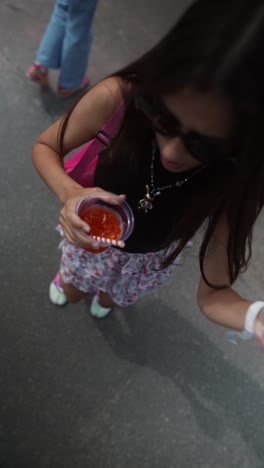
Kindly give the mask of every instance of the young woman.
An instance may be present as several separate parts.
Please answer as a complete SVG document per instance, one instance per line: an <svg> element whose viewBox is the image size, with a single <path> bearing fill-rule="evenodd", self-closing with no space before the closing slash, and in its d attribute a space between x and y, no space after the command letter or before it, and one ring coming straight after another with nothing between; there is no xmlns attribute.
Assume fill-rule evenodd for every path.
<svg viewBox="0 0 264 468"><path fill-rule="evenodd" d="M264 194L264 164L262 136L264 101L264 76L262 55L264 34L264 7L262 1L250 0L238 0L223 1L197 0L187 11L176 25L160 43L144 56L124 69L99 83L81 98L69 115L54 124L39 137L34 147L33 158L36 169L63 204L59 220L64 234L60 271L50 286L50 298L55 303L76 302L87 294L97 293L92 302L91 313L98 317L106 315L114 305L127 306L144 294L151 293L161 285L172 272L182 249L205 222L206 228L200 251L201 280L198 289L198 303L202 312L211 320L223 326L253 332L264 345L264 302L257 301L253 303L243 298L231 287L238 275L247 266L251 252L252 228L263 206ZM135 214L135 230L123 249L112 247L101 253L93 254L83 249L90 247L98 248L98 244L87 236L90 227L75 214L76 203L85 195L93 196L99 187L102 199L112 203L120 203L125 195ZM95 137L100 138L100 130L113 116L118 117L120 130L107 148L98 155L90 188L84 188L65 173L62 159L66 154Z"/></svg>

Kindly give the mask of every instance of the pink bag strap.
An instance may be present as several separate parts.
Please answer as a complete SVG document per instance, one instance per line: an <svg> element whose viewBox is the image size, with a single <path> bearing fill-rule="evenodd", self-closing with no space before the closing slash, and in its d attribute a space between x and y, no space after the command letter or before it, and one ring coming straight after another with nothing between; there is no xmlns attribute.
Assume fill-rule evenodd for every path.
<svg viewBox="0 0 264 468"><path fill-rule="evenodd" d="M105 146L108 146L111 140L111 139L110 135L104 130L102 129L98 131L95 137L100 142Z"/></svg>
<svg viewBox="0 0 264 468"><path fill-rule="evenodd" d="M65 162L65 168L67 173L70 173L71 177L78 181L83 180L86 170L89 165L106 146L108 146L111 141L117 134L121 126L125 113L125 103L126 102L122 101L116 111L103 128L99 130L94 139L91 141L75 155L73 156L74 160L74 167L70 167L71 163L71 158Z"/></svg>
<svg viewBox="0 0 264 468"><path fill-rule="evenodd" d="M99 141L104 146L108 146L108 145L112 139L116 136L119 130L124 117L125 111L125 104L123 100L122 101L113 115L109 120L104 126L102 129L100 129L96 135L95 139Z"/></svg>

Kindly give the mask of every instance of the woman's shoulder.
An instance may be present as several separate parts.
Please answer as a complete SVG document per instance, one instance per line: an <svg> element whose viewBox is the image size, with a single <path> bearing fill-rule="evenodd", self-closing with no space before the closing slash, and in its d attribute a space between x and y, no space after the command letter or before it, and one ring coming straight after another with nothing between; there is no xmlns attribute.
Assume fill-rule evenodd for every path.
<svg viewBox="0 0 264 468"><path fill-rule="evenodd" d="M111 76L99 82L92 87L81 99L74 110L74 114L78 118L89 122L91 131L96 133L115 113L125 100L124 96L125 96L127 84L119 76Z"/></svg>
<svg viewBox="0 0 264 468"><path fill-rule="evenodd" d="M124 100L124 96L126 95L129 88L128 82L118 76L111 76L104 79L98 83L95 87L98 92L100 92L116 107Z"/></svg>
<svg viewBox="0 0 264 468"><path fill-rule="evenodd" d="M126 93L126 89L128 88L127 82L126 82L121 78L117 76L111 76L97 83L94 87L90 89L86 96L91 102L92 98L97 105L97 106L102 105L107 112L114 113L115 111L124 100L124 97Z"/></svg>

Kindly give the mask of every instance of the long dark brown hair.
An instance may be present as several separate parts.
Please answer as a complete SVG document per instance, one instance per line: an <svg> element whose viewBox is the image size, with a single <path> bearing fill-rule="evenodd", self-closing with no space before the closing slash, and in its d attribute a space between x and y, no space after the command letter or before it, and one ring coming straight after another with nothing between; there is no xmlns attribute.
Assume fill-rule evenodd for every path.
<svg viewBox="0 0 264 468"><path fill-rule="evenodd" d="M124 86L124 96L127 106L126 116L118 137L114 140L111 150L111 158L118 158L123 154L130 155L130 161L135 161L138 148L149 135L149 125L136 109L133 98L137 93L157 98L187 88L203 93L213 92L221 95L230 102L236 117L236 131L234 137L234 145L236 149L235 164L224 164L206 171L196 195L186 202L186 213L171 231L167 244L177 239L181 241L178 246L165 260L162 266L166 267L175 259L187 242L207 220L207 226L200 250L200 267L203 278L211 286L204 273L203 264L208 244L220 219L223 215L227 220L229 231L227 250L230 282L233 283L241 271L247 267L251 255L252 233L253 226L264 202L264 152L262 148L264 113L264 7L263 0L197 0L184 14L163 40L141 58L114 74L122 79ZM63 137L70 113L64 121L60 137L63 145Z"/></svg>

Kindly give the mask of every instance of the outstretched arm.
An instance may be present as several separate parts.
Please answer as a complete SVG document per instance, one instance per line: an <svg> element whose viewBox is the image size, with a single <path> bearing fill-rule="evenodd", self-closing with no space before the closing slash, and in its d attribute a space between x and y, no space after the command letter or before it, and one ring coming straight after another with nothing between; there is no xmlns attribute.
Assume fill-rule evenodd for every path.
<svg viewBox="0 0 264 468"><path fill-rule="evenodd" d="M210 320L225 327L236 329L241 331L245 329L245 323L247 314L252 302L240 296L229 284L227 253L227 249L228 229L226 223L222 220L219 224L209 244L204 262L204 267L205 275L209 282L216 285L227 285L222 289L215 289L208 286L201 277L200 281L197 296L198 303L201 310L206 316ZM254 324L254 334L264 348L264 311L263 307L260 311Z"/></svg>

